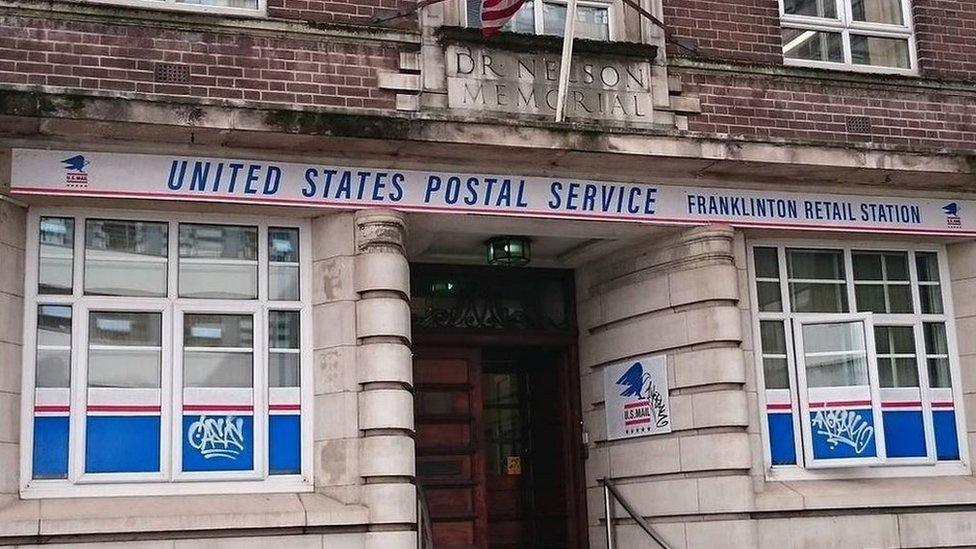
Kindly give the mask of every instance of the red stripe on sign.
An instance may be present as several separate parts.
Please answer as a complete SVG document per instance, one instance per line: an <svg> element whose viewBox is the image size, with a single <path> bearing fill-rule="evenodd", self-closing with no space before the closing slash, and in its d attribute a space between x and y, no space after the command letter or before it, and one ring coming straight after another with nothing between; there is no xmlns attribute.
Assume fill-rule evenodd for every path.
<svg viewBox="0 0 976 549"><path fill-rule="evenodd" d="M625 425L633 425L638 424L651 423L651 418L642 418L638 419L628 420L625 421Z"/></svg>
<svg viewBox="0 0 976 549"><path fill-rule="evenodd" d="M636 402L632 402L624 405L624 409L629 409L643 407L649 407L649 403L646 401L638 401Z"/></svg>
<svg viewBox="0 0 976 549"><path fill-rule="evenodd" d="M88 405L86 409L90 412L160 412L160 405Z"/></svg>
<svg viewBox="0 0 976 549"><path fill-rule="evenodd" d="M933 408L954 408L954 403L950 401L946 401L948 402L932 402L932 404L931 404Z"/></svg>
<svg viewBox="0 0 976 549"><path fill-rule="evenodd" d="M882 402L882 408L910 407L921 407L921 401L889 401L887 402Z"/></svg>
<svg viewBox="0 0 976 549"><path fill-rule="evenodd" d="M248 405L215 404L186 404L182 407L184 411L252 411L254 406Z"/></svg>
<svg viewBox="0 0 976 549"><path fill-rule="evenodd" d="M766 406L768 410L791 410L793 406L789 403L773 403Z"/></svg>
<svg viewBox="0 0 976 549"><path fill-rule="evenodd" d="M812 408L833 407L858 406L871 406L871 400L841 400L839 401L811 402L808 406Z"/></svg>
<svg viewBox="0 0 976 549"><path fill-rule="evenodd" d="M55 405L38 405L33 409L37 412L70 412L70 407L66 405L65 406Z"/></svg>
<svg viewBox="0 0 976 549"><path fill-rule="evenodd" d="M269 404L269 410L288 410L299 411L302 405L298 404Z"/></svg>

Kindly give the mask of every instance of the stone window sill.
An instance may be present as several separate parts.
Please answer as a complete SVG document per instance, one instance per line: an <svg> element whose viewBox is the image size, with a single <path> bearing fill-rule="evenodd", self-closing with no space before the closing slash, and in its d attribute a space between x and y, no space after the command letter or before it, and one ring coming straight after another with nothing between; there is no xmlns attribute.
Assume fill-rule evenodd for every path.
<svg viewBox="0 0 976 549"><path fill-rule="evenodd" d="M266 494L81 498L34 500L22 500L15 496L0 496L0 545L4 537L45 536L183 531L194 531L360 525L368 522L368 509L362 506L345 504L321 494L304 493L300 494Z"/></svg>

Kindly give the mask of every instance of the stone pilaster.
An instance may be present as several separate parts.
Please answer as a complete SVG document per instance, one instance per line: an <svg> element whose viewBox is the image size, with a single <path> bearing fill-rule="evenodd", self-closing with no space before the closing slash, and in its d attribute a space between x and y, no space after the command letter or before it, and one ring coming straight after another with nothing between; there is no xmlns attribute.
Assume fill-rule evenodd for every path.
<svg viewBox="0 0 976 549"><path fill-rule="evenodd" d="M370 523L377 524L412 526L416 521L415 463L412 382L412 359L410 350L409 267L404 252L405 221L402 215L393 211L369 210L357 212L355 219L355 237L354 288L356 298L357 381L361 388L358 396L360 440L358 460L360 477L363 483L363 500L370 510Z"/></svg>

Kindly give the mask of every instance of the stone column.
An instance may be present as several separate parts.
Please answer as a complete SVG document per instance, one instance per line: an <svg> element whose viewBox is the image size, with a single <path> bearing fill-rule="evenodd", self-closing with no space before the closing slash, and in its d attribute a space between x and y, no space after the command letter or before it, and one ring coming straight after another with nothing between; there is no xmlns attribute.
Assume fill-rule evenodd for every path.
<svg viewBox="0 0 976 549"><path fill-rule="evenodd" d="M596 480L606 475L616 480L622 494L677 547L751 547L756 545L755 527L747 518L754 505L754 491L750 472L753 462L744 359L738 279L734 257L733 230L719 225L691 229L614 254L581 268L576 275L579 306L581 383L584 426L591 442L586 468L591 547L604 545L602 492ZM613 362L648 354L667 355L673 433L607 442L604 400L604 367ZM648 542L635 525L620 524L617 528L618 544L623 547L640 547ZM625 516L619 505L616 516Z"/></svg>
<svg viewBox="0 0 976 549"><path fill-rule="evenodd" d="M393 211L370 210L357 212L355 219L356 237L354 288L356 295L357 381L361 387L359 395L359 425L362 435L359 450L359 475L364 483L363 500L370 510L370 522L375 524L408 526L413 529L417 519L416 510L414 431L412 380L411 329L409 303L409 268L404 249L405 223L402 215ZM415 537L398 536L396 541L416 545Z"/></svg>

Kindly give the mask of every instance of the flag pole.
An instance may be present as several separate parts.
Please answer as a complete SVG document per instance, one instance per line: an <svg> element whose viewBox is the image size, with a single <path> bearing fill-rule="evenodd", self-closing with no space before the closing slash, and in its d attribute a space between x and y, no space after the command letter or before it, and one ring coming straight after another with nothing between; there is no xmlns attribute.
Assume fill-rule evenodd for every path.
<svg viewBox="0 0 976 549"><path fill-rule="evenodd" d="M576 10L577 0L567 0L567 7L560 67L555 116L555 121L559 122L563 121L571 62L575 30Z"/></svg>

